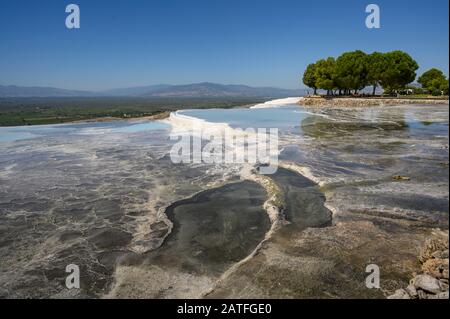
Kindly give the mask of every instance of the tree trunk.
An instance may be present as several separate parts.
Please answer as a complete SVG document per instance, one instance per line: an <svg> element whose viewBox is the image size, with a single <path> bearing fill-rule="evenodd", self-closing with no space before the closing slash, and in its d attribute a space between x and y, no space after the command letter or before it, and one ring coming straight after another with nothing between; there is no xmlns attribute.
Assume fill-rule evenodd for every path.
<svg viewBox="0 0 450 319"><path fill-rule="evenodd" d="M375 96L376 93L377 83L374 83L373 85L373 89L372 96Z"/></svg>
<svg viewBox="0 0 450 319"><path fill-rule="evenodd" d="M317 88L314 88L314 95L317 95Z"/></svg>

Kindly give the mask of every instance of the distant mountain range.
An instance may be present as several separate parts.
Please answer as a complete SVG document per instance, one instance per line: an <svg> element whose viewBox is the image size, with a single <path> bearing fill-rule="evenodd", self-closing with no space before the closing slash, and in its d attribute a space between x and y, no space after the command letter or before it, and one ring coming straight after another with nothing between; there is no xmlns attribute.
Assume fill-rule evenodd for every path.
<svg viewBox="0 0 450 319"><path fill-rule="evenodd" d="M0 97L12 97L16 98L23 97L125 97L168 98L204 98L227 97L281 97L300 96L306 93L306 89L293 90L269 87L252 87L244 85L227 85L206 82L183 85L157 85L115 89L111 90L97 92L89 91L82 91L62 89L50 87L36 87L4 86L0 85Z"/></svg>
<svg viewBox="0 0 450 319"><path fill-rule="evenodd" d="M99 94L109 96L143 96L151 94L158 91L166 89L171 87L171 85L159 84L161 85L143 86L126 88L122 88L103 91L96 94Z"/></svg>
<svg viewBox="0 0 450 319"><path fill-rule="evenodd" d="M92 92L61 89L49 87L31 87L9 86L4 86L0 85L0 97L65 97L88 96L92 96Z"/></svg>

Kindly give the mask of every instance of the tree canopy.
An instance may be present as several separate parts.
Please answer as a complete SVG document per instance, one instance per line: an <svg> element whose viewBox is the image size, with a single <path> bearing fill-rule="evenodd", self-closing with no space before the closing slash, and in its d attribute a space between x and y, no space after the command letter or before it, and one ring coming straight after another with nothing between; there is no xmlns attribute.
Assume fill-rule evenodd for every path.
<svg viewBox="0 0 450 319"><path fill-rule="evenodd" d="M334 58L330 57L316 62L315 67L316 85L317 87L326 90L329 94L336 86L334 81L335 77L335 65L336 63Z"/></svg>
<svg viewBox="0 0 450 319"><path fill-rule="evenodd" d="M343 53L336 61L335 69L334 76L335 74L334 80L337 88L341 90L349 89L353 89L356 91L365 88L368 82L367 79L367 75L366 54L363 52L358 50L358 51Z"/></svg>
<svg viewBox="0 0 450 319"><path fill-rule="evenodd" d="M404 52L400 51L396 51L385 53L375 52L369 55L359 50L351 52L345 52L336 59L332 57L320 60L313 64L308 65L303 77L303 83L314 90L319 89L327 90L327 94L334 94L335 90L345 94L356 93L367 86L372 85L374 95L378 86L382 86L385 91L390 92L397 91L403 89L416 78L417 63L411 56Z"/></svg>
<svg viewBox="0 0 450 319"><path fill-rule="evenodd" d="M432 68L424 73L419 77L418 81L422 86L425 89L430 93L436 95L442 95L440 94L448 95L449 87L449 81L445 76L443 72L435 68Z"/></svg>
<svg viewBox="0 0 450 319"><path fill-rule="evenodd" d="M379 52L375 52L366 56L367 76L367 81L369 85L372 85L373 89L372 94L375 95L377 87L381 84L385 76L385 72L389 69L389 64L385 54Z"/></svg>
<svg viewBox="0 0 450 319"><path fill-rule="evenodd" d="M317 91L317 84L316 69L315 64L309 64L306 69L303 76L303 83L309 87L310 87L314 89L314 95L316 95Z"/></svg>
<svg viewBox="0 0 450 319"><path fill-rule="evenodd" d="M400 51L395 51L384 54L387 61L387 68L383 74L382 78L381 83L385 91L392 92L396 90L400 90L405 88L408 84L414 81L416 77L416 71L419 67L417 63L411 56L404 52Z"/></svg>

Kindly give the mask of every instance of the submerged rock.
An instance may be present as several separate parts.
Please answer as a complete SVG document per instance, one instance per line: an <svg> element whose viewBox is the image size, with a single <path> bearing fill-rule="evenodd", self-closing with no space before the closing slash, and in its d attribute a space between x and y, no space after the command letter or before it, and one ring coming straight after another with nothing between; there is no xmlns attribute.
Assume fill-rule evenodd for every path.
<svg viewBox="0 0 450 319"><path fill-rule="evenodd" d="M414 286L418 289L421 289L427 292L434 293L432 294L437 294L445 291L445 287L444 286L440 281L433 277L429 275L425 274L421 275L419 275L414 278L413 282Z"/></svg>

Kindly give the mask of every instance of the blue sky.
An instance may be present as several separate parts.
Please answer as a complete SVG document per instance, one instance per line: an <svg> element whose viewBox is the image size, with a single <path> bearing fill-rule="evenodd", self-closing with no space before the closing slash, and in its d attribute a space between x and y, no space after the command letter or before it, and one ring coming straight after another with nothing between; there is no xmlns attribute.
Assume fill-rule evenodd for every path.
<svg viewBox="0 0 450 319"><path fill-rule="evenodd" d="M338 55L343 52L358 49L368 52L400 49L409 52L421 66L419 73L431 67L438 67L448 74L449 45L448 0L341 0L302 1L298 0L132 0L125 1L87 0L0 0L0 85L52 86L64 88L96 90L163 83L180 84L207 81L221 83L236 83L257 86L271 86L294 88L301 86L300 77L307 64L324 57ZM79 4L81 11L81 30L70 30L65 27L65 6L71 3ZM377 3L381 9L381 29L366 29L365 24L365 6L371 3Z"/></svg>

